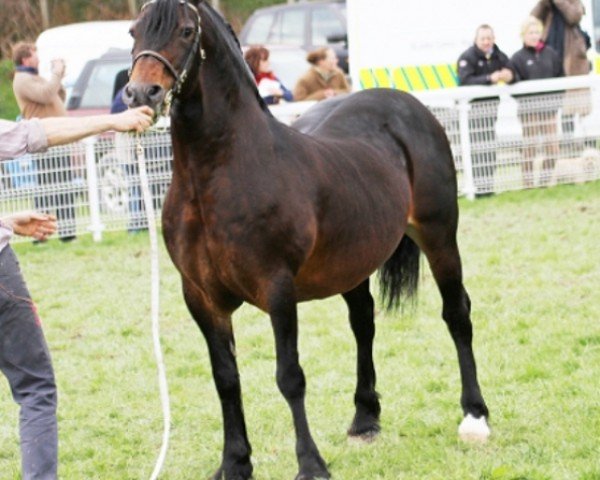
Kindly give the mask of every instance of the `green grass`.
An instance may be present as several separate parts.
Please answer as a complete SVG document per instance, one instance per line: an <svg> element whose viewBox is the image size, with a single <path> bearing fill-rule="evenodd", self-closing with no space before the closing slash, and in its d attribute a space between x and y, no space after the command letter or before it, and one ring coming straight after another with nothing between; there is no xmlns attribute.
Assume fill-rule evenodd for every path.
<svg viewBox="0 0 600 480"><path fill-rule="evenodd" d="M11 60L2 60L0 63L0 119L14 120L19 113L19 109L14 96L12 88L12 74L14 67Z"/></svg>
<svg viewBox="0 0 600 480"><path fill-rule="evenodd" d="M378 314L375 354L382 405L382 434L373 445L349 444L344 433L353 415L354 343L340 298L300 305L301 359L308 382L307 408L312 431L335 479L530 480L600 480L600 399L598 388L600 373L600 248L600 181L590 184L511 193L472 202L461 200L460 238L466 285L472 298L476 353L481 386L491 412L492 439L485 445L464 445L457 438L460 386L455 350L440 315L441 301L427 268L421 283L418 307L401 315ZM66 479L148 479L161 444L162 420L150 331L149 304L149 248L147 235L109 234L99 245L84 237L66 246L54 240L43 246L20 244L15 247L42 317L54 361L60 392L60 477ZM171 480L206 479L219 464L222 444L221 416L203 340L182 303L178 275L162 250L161 255L161 331L171 393L173 423L170 446L162 478ZM297 473L290 413L275 385L273 339L267 316L253 308L243 306L234 319L249 437L252 443L256 480L291 479ZM0 480L18 478L17 411L4 381L0 390Z"/></svg>

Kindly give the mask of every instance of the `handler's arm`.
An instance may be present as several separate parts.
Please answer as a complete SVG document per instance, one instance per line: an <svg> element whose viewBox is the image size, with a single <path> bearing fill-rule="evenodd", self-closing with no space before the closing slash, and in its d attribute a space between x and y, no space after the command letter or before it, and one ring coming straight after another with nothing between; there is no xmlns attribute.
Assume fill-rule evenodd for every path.
<svg viewBox="0 0 600 480"><path fill-rule="evenodd" d="M79 140L88 136L97 134L111 130L122 132L134 131L141 132L148 128L152 123L153 117L153 110L146 106L143 106L116 114L111 114L82 117L58 117L39 119L48 140L48 146L55 146L70 143Z"/></svg>

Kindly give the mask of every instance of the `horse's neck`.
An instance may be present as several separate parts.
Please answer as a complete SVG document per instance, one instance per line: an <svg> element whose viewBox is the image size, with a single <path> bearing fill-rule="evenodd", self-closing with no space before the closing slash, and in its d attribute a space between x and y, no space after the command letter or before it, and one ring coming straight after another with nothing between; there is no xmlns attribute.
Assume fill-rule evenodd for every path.
<svg viewBox="0 0 600 480"><path fill-rule="evenodd" d="M175 157L174 170L178 170L183 176L194 172L195 176L210 178L213 169L225 162L245 161L234 153L242 151L248 154L254 149L261 148L257 140L268 141L271 130L269 126L272 117L263 111L259 102L252 98L252 90L240 91L244 87L238 85L237 90L225 89L225 87L213 88L207 91L206 85L219 82L206 72L202 77L203 90L198 89L194 94L173 103L171 126L173 140L181 149L182 154Z"/></svg>
<svg viewBox="0 0 600 480"><path fill-rule="evenodd" d="M223 161L226 151L235 151L240 138L265 137L269 129L270 114L258 95L254 80L250 74L235 39L225 26L220 18L206 4L202 4L202 16L204 23L203 35L205 56L194 86L181 100L175 102L172 118L173 136L183 147L197 152L207 166L212 162Z"/></svg>

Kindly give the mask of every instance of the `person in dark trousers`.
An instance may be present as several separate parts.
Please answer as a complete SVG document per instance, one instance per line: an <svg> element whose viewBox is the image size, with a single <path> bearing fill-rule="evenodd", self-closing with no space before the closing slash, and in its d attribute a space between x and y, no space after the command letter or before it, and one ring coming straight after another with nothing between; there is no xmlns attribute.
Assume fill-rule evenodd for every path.
<svg viewBox="0 0 600 480"><path fill-rule="evenodd" d="M474 183L476 191L476 196L484 196L494 193L494 177L496 166L496 135L495 131L499 101L498 96L474 100L471 104L469 116L469 126ZM513 73L509 65L509 57L503 53L495 43L495 36L491 26L483 24L476 29L474 44L459 56L457 67L460 86L509 84L513 81Z"/></svg>
<svg viewBox="0 0 600 480"><path fill-rule="evenodd" d="M19 426L21 443L22 475L25 480L31 479L52 480L57 479L57 457L58 435L56 416L57 398L55 379L50 356L36 310L20 270L15 254L8 243L13 231L22 235L32 236L38 240L44 240L56 230L56 218L49 215L25 212L0 219L0 369L10 384L14 400L21 406Z"/></svg>
<svg viewBox="0 0 600 480"><path fill-rule="evenodd" d="M15 73L13 81L13 91L22 115L24 119L66 116L66 109L64 104L65 92L61 82L65 74L65 63L60 59L53 60L51 77L48 81L38 74L39 59L35 45L24 42L13 45L13 60L15 67ZM59 236L61 240L67 242L75 239L76 226L75 211L75 195L68 189L73 180L73 175L70 155L64 152L59 152L55 154L36 158L37 179L38 187L41 192L36 194L34 199L35 209L55 213L59 221Z"/></svg>
<svg viewBox="0 0 600 480"><path fill-rule="evenodd" d="M15 255L9 243L13 233L32 237L42 242L57 230L56 216L34 212L23 212L0 218L0 370L8 380L14 400L20 405L20 419L19 424L23 480L56 480L58 460L57 397L56 385L51 359L37 312L21 272ZM142 107L115 115L104 115L78 118L58 117L26 120L19 122L0 120L0 160L10 159L23 154L43 151L51 146L65 144L112 129L125 132L130 130L143 131L152 124L153 111L147 107Z"/></svg>
<svg viewBox="0 0 600 480"><path fill-rule="evenodd" d="M537 139L541 137L545 156L542 166L542 172L540 178L540 185L547 185L551 178L556 160L559 154L557 112L562 104L562 92L545 94L543 98L538 95L523 95L515 96L518 103L518 115L522 125L523 137L523 156L522 169L524 186L529 188L534 186L533 163L537 148ZM540 20L531 15L522 25L521 35L523 40L523 48L516 52L511 58L511 64L515 74L515 80L519 81L560 77L564 76L563 64L559 54L542 41L543 26Z"/></svg>
<svg viewBox="0 0 600 480"><path fill-rule="evenodd" d="M113 92L112 97L113 99L111 105L110 113L119 113L124 111L128 108L123 101L122 94L125 87L129 81L129 74L127 68L118 72L115 78L113 86Z"/></svg>

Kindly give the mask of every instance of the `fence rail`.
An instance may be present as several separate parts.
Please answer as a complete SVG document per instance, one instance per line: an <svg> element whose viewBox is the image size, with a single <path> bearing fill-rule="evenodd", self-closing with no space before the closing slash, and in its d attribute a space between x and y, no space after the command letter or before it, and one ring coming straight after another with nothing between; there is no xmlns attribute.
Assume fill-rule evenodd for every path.
<svg viewBox="0 0 600 480"><path fill-rule="evenodd" d="M547 186L555 184L592 181L600 178L600 76L588 76L520 83L514 86L486 87L466 87L434 92L422 92L417 95L430 109L443 125L450 141L456 167L460 194L469 198L504 191ZM59 219L59 236L67 238L78 235L92 234L95 240L100 240L104 231L128 230L133 233L147 227L132 136L112 133L91 138L73 145L53 148L43 154L28 155L2 163L0 167L0 215L27 209L57 212ZM159 212L170 181L172 158L170 135L167 131L152 131L141 136L155 209ZM285 123L289 123L313 104L295 103L274 108L273 113Z"/></svg>

